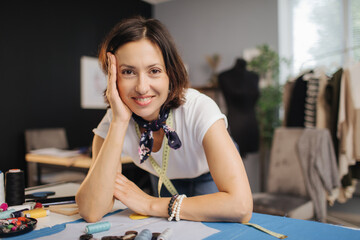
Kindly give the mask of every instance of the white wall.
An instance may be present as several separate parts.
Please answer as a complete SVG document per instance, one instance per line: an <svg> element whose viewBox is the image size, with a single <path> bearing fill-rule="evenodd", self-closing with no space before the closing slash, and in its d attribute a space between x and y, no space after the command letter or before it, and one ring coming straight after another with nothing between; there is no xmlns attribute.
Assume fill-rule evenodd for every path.
<svg viewBox="0 0 360 240"><path fill-rule="evenodd" d="M154 16L165 24L174 38L181 55L184 61L189 67L190 80L193 86L199 86L207 84L210 73L210 69L207 64L206 60L206 56L216 53L220 54L222 59L218 70L221 71L232 67L236 58L242 56L244 49L257 47L255 46L266 43L277 50L278 44L277 0L174 0L160 4L154 6Z"/></svg>

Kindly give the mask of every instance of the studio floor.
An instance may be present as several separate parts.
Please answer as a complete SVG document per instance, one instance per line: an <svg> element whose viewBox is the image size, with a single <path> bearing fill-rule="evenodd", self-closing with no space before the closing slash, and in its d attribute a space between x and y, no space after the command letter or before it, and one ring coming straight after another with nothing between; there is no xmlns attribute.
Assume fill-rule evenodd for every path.
<svg viewBox="0 0 360 240"><path fill-rule="evenodd" d="M360 230L360 194L356 193L354 196L345 203L335 203L333 207L328 206L328 214L327 219L328 223L330 223L344 226L354 228L359 228Z"/></svg>

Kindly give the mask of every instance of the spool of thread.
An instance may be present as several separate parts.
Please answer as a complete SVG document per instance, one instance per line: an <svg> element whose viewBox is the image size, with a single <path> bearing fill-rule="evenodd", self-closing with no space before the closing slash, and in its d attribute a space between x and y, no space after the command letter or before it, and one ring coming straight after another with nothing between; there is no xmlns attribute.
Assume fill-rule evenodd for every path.
<svg viewBox="0 0 360 240"><path fill-rule="evenodd" d="M28 211L23 211L24 216L33 218L39 218L44 217L48 215L49 215L50 210L46 210L42 208L36 208L38 209L26 210Z"/></svg>
<svg viewBox="0 0 360 240"><path fill-rule="evenodd" d="M1 212L0 213L0 219L2 219L11 218L11 214L16 211L13 209L8 209L8 210Z"/></svg>
<svg viewBox="0 0 360 240"><path fill-rule="evenodd" d="M158 236L157 240L167 240L171 239L171 237L173 233L172 229L168 228L167 228Z"/></svg>
<svg viewBox="0 0 360 240"><path fill-rule="evenodd" d="M152 233L149 229L145 229L143 230L136 236L134 240L151 240L152 238Z"/></svg>
<svg viewBox="0 0 360 240"><path fill-rule="evenodd" d="M0 173L0 203L5 203L5 191L4 178L4 174L1 170Z"/></svg>
<svg viewBox="0 0 360 240"><path fill-rule="evenodd" d="M108 231L109 230L111 226L110 222L106 221L107 222L102 222L91 224L86 226L85 231L85 233L90 234L106 231Z"/></svg>
<svg viewBox="0 0 360 240"><path fill-rule="evenodd" d="M10 169L9 171L5 173L5 183L6 199L6 203L10 206L23 204L25 201L25 184L24 173L22 170L18 169Z"/></svg>

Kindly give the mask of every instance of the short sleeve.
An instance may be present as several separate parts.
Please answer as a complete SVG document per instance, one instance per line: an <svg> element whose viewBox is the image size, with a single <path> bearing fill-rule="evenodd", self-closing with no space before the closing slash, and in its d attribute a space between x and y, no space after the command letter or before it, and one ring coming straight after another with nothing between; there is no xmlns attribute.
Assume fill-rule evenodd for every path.
<svg viewBox="0 0 360 240"><path fill-rule="evenodd" d="M112 117L112 112L111 108L109 108L101 121L97 127L93 129L94 134L95 134L105 139L107 135L110 125L110 124Z"/></svg>
<svg viewBox="0 0 360 240"><path fill-rule="evenodd" d="M224 119L226 127L228 127L227 119L213 99L204 94L192 89L189 89L187 94L188 94L187 100L185 104L185 109L186 119L187 123L192 125L195 133L196 140L200 143L202 143L204 137L209 128L219 119Z"/></svg>

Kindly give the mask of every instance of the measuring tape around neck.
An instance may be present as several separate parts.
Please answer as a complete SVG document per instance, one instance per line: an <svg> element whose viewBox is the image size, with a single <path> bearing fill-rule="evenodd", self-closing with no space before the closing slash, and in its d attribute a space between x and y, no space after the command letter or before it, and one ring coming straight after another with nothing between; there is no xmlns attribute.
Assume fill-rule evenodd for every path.
<svg viewBox="0 0 360 240"><path fill-rule="evenodd" d="M158 164L150 154L149 159L152 166L155 170L159 176L158 187L158 194L161 198L160 194L162 185L163 183L167 189L170 193L172 195L178 194L177 190L176 189L166 175L168 165L168 161L170 152L170 148L167 142L168 142L166 135L164 134L162 145L163 143L164 147L162 158L162 166L161 168ZM173 126L172 110L171 109L167 120L167 124L171 129ZM140 138L141 134L139 126L136 122L135 125L136 132L139 138Z"/></svg>

